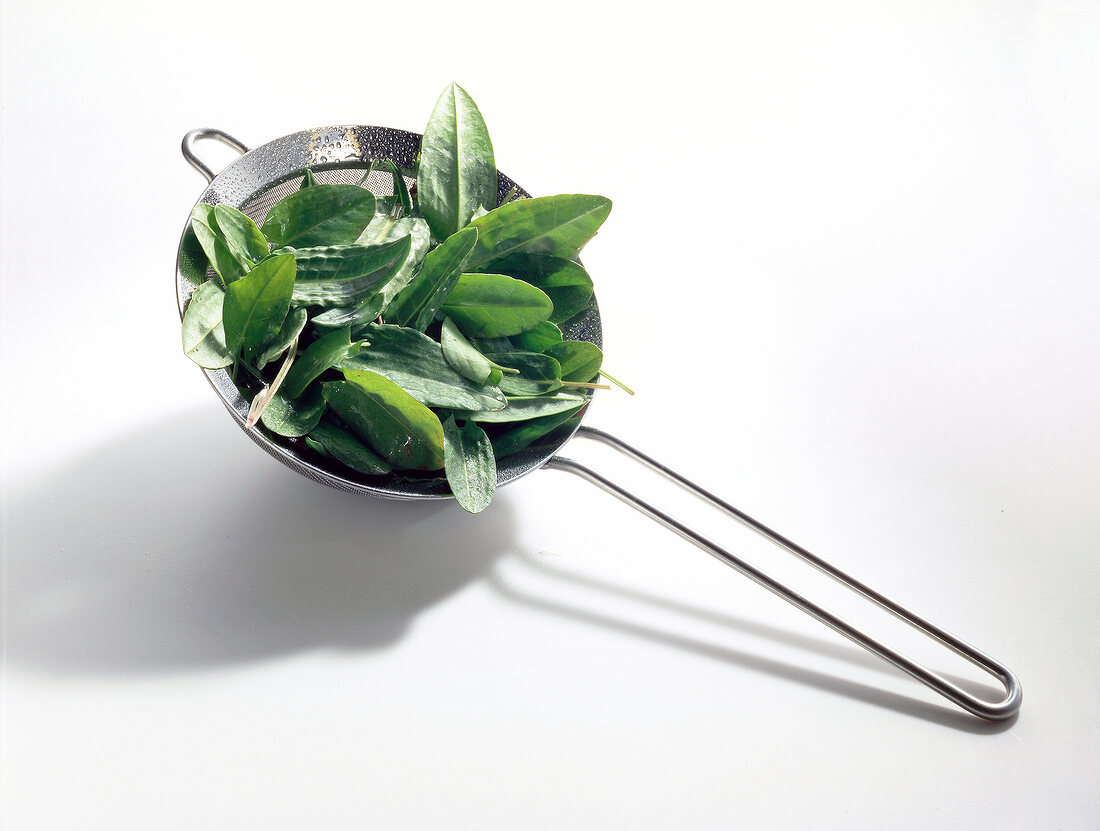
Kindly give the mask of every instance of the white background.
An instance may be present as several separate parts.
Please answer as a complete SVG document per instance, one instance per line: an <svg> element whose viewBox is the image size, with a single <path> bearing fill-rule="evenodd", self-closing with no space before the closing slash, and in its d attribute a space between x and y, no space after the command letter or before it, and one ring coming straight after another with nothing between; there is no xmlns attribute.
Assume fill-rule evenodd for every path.
<svg viewBox="0 0 1100 831"><path fill-rule="evenodd" d="M6 0L3 15L3 811L4 829L385 828L913 828L1086 829L1100 827L1100 555L1100 336L1100 3L677 3L659 10L592 2L399 4L195 2L173 5ZM366 123L421 131L440 91L455 79L481 104L502 169L533 193L594 192L614 199L612 217L584 254L603 309L607 367L639 394L600 393L587 421L614 431L1004 662L1021 677L1026 695L1019 719L988 726L878 661L608 496L564 472L539 472L503 490L487 514L470 518L454 505L395 504L331 492L281 468L242 436L180 349L172 267L181 229L204 184L178 152L187 129L218 126L252 146L313 126ZM992 683L953 657L905 636L854 601L587 441L566 450L675 510L763 568L783 575L947 673ZM216 168L233 154L206 149Z"/></svg>

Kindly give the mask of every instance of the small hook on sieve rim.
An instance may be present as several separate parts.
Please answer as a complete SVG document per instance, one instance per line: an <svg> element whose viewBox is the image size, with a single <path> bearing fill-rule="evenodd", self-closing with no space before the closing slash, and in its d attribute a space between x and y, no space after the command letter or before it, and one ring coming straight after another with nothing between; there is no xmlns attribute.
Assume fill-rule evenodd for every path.
<svg viewBox="0 0 1100 831"><path fill-rule="evenodd" d="M249 148L237 139L225 132L214 128L198 128L190 131L184 136L181 147L183 156L208 182L212 182L216 176L209 166L199 159L195 151L195 144L198 140L213 139L237 151L242 155L249 152Z"/></svg>

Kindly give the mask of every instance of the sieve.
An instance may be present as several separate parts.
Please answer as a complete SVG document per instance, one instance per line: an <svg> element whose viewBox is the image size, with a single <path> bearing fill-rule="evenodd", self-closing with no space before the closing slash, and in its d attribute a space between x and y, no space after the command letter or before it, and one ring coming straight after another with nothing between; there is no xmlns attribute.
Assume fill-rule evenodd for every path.
<svg viewBox="0 0 1100 831"><path fill-rule="evenodd" d="M1018 712L1023 697L1019 681L1009 669L953 634L929 622L614 435L582 423L578 417L518 453L497 461L498 488L541 467L566 471L598 486L883 660L905 672L966 711L989 721L1007 720ZM679 486L717 510L820 571L1000 681L1005 693L997 702L976 697L934 671L880 641L711 541L669 514L583 464L556 454L574 435L597 440ZM181 143L184 157L209 183L196 203L228 203L260 223L274 204L298 188L307 166L321 183L359 184L377 195L392 195L393 181L390 171L373 171L373 162L393 161L411 186L421 135L409 131L369 126L334 126L294 133L253 149L221 130L202 128L188 132ZM228 370L202 370L231 416L252 441L292 470L316 482L344 491L391 499L418 500L452 498L445 479L385 480L359 475L317 454L299 440L276 440L246 426L249 403L234 384ZM192 291L208 277L206 258L187 222L182 235L177 258L177 297L181 318ZM595 296L587 308L560 326L566 340L585 340L602 347L602 324ZM216 175L197 155L195 147L199 140L217 140L241 154ZM514 187L516 198L531 196L498 170L498 204Z"/></svg>

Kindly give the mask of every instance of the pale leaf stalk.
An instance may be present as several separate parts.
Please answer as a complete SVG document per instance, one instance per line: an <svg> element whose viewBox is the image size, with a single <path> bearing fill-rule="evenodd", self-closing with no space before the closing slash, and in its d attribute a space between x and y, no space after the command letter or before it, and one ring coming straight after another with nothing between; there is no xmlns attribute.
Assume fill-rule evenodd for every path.
<svg viewBox="0 0 1100 831"><path fill-rule="evenodd" d="M633 396L635 392L624 384L616 379L605 371L601 369L598 374L610 381L624 391Z"/></svg>
<svg viewBox="0 0 1100 831"><path fill-rule="evenodd" d="M257 423L265 410L281 386L292 365L295 358L299 339L295 338L288 350L286 358L271 385L258 394L251 405L246 421L245 429L251 429Z"/></svg>

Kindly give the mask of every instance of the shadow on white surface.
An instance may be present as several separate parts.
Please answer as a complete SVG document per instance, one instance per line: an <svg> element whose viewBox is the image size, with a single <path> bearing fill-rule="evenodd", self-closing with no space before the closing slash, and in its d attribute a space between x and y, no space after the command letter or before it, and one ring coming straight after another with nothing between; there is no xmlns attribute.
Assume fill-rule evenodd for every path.
<svg viewBox="0 0 1100 831"><path fill-rule="evenodd" d="M8 661L39 672L86 674L157 673L245 663L306 651L329 649L370 650L393 646L418 614L480 577L508 547L513 533L510 506L503 498L477 519L477 534L455 534L465 515L454 503L401 503L342 493L299 477L259 452L216 407L173 418L97 448L73 464L46 471L33 482L13 482L9 493L6 609Z"/></svg>
<svg viewBox="0 0 1100 831"><path fill-rule="evenodd" d="M978 734L1000 733L1014 725L1019 716L998 722L984 721L953 707L938 705L810 668L695 638L589 608L538 595L507 578L500 569L494 568L486 578L489 585L502 597L529 607L774 676L786 680L963 731ZM719 626L734 632L807 652L808 663L816 663L822 657L899 676L900 671L870 653L848 644L805 635L757 621L694 607L678 601L623 587L547 565L531 555L509 557L509 562L523 564L542 580L558 583L563 581L647 606ZM945 673L948 679L978 695L992 700L1004 695L1003 690Z"/></svg>

